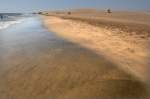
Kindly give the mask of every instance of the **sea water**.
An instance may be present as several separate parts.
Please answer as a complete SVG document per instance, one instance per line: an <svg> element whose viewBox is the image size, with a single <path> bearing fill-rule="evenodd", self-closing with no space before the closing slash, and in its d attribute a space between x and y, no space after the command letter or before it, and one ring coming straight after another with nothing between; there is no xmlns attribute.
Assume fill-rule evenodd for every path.
<svg viewBox="0 0 150 99"><path fill-rule="evenodd" d="M14 13L0 13L0 30L5 29L15 24L21 23L23 21L22 17L24 16L22 14Z"/></svg>

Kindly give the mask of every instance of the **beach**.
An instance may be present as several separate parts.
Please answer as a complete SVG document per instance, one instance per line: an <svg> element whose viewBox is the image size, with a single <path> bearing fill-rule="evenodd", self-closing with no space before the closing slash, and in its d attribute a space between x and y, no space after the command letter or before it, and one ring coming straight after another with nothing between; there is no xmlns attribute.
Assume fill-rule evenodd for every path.
<svg viewBox="0 0 150 99"><path fill-rule="evenodd" d="M109 28L100 27L78 20L71 19L68 17L56 15L35 15L28 17L24 18L24 22L16 24L6 29L0 31L0 37L0 98L5 99L44 99L65 99L67 98L72 99L76 98L81 99L87 98L92 99L118 99L122 98L135 99L149 99L149 94L150 90L148 78L149 78L148 71L148 61L147 61L149 52L148 51L148 39L141 39L141 37L131 36L123 32L120 36L120 30L116 30Z"/></svg>
<svg viewBox="0 0 150 99"><path fill-rule="evenodd" d="M150 21L148 17L150 16L148 13L128 12L115 12L111 14L110 15L104 12L98 12L91 10L91 12L86 10L79 10L75 11L72 11L72 15L68 15L64 12L63 12L59 14L49 13L50 16L43 16L44 22L46 26L50 30L54 31L57 35L61 36L70 41L76 43L97 53L97 54L105 56L108 60L110 60L118 65L119 68L121 68L127 72L131 73L137 77L141 80L149 80L149 75L148 77L149 71L148 72L149 66L149 49ZM137 19L136 15L138 15Z"/></svg>

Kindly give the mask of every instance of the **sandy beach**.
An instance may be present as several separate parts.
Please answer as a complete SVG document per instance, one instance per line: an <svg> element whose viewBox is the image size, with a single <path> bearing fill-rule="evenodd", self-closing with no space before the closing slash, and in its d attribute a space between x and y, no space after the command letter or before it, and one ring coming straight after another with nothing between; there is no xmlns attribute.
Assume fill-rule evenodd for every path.
<svg viewBox="0 0 150 99"><path fill-rule="evenodd" d="M75 16L76 20L71 18L67 15L48 15L34 15L29 17L24 18L24 21L1 31L0 36L0 82L0 98L3 99L49 99L72 99L76 98L81 99L118 99L122 98L133 99L149 99L150 88L148 66L148 57L149 53L148 42L149 38L146 34L148 33L145 32L144 37L138 33L137 35L132 35L126 31L120 31L120 29L113 28L106 25L106 27L101 26L92 24L87 21L82 21ZM144 31L149 31L145 28Z"/></svg>
<svg viewBox="0 0 150 99"><path fill-rule="evenodd" d="M149 80L149 54L150 56L149 49L150 21L148 17L150 17L150 14L146 13L134 12L115 12L111 14L110 15L104 12L98 12L91 10L91 12L86 10L75 10L74 12L73 10L71 15L67 15L67 12L63 12L59 14L51 13L49 13L49 16L43 16L44 21L45 25L49 30L53 31L58 35L72 42L76 43L93 51L100 55L102 55L106 58L114 63L120 68L121 68L125 71L132 74L142 81Z"/></svg>
<svg viewBox="0 0 150 99"><path fill-rule="evenodd" d="M150 0L13 0L11 3L10 0L1 0L0 5L0 99L150 99Z"/></svg>

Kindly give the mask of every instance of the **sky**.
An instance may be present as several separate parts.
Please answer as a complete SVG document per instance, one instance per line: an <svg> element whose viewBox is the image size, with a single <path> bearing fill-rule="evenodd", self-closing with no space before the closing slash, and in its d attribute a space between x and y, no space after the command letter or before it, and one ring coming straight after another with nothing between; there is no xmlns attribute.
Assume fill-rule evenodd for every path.
<svg viewBox="0 0 150 99"><path fill-rule="evenodd" d="M110 8L116 10L150 10L150 0L0 0L0 12L33 12L43 10L41 11L48 10L59 10L68 9L85 8L90 8L103 9Z"/></svg>

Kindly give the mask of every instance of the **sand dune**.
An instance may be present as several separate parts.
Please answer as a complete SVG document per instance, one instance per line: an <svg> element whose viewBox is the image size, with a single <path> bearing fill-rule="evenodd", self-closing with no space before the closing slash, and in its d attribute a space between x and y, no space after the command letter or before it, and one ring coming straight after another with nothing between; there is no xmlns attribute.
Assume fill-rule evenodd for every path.
<svg viewBox="0 0 150 99"><path fill-rule="evenodd" d="M49 13L50 16L45 16L43 17L45 25L51 30L55 32L60 36L61 36L68 40L81 45L94 51L98 53L98 54L102 54L110 60L114 62L121 68L127 72L131 73L142 80L149 80L149 70L148 72L149 66L149 41L150 21L149 17L150 17L147 13L129 12L119 12L108 15L107 13L103 12L99 13L94 11L89 13L88 12L84 10L80 11L72 11L72 15L68 15L64 12L60 14Z"/></svg>

